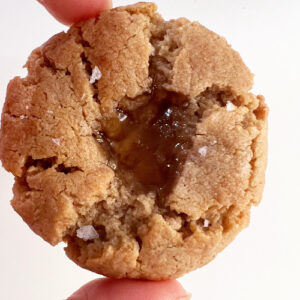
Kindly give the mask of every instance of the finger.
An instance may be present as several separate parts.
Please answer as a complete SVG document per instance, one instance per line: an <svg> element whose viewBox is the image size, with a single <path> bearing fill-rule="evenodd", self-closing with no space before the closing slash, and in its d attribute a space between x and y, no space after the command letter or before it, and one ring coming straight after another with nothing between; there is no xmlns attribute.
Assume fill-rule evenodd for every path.
<svg viewBox="0 0 300 300"><path fill-rule="evenodd" d="M89 18L93 17L97 15L102 11L108 9L112 8L112 0L52 0L38 0L56 19L66 25L70 25Z"/></svg>
<svg viewBox="0 0 300 300"><path fill-rule="evenodd" d="M170 280L157 282L150 281L134 280L122 279L124 280L108 279L97 279L85 285L66 300L141 300L188 300L192 296L186 292L180 284L180 283L174 280Z"/></svg>

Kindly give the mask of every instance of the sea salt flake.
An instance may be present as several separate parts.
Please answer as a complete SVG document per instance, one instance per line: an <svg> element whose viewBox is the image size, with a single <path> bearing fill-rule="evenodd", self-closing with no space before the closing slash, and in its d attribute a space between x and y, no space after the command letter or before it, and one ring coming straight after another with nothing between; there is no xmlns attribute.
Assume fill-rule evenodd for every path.
<svg viewBox="0 0 300 300"><path fill-rule="evenodd" d="M28 110L29 108L28 104L27 106L26 104L25 109Z"/></svg>
<svg viewBox="0 0 300 300"><path fill-rule="evenodd" d="M101 79L102 75L101 71L100 70L97 66L95 66L92 72L92 74L90 78L90 83L93 84L100 79Z"/></svg>
<svg viewBox="0 0 300 300"><path fill-rule="evenodd" d="M119 112L118 115L118 117L120 121L121 122L125 121L127 119L127 115L122 112Z"/></svg>
<svg viewBox="0 0 300 300"><path fill-rule="evenodd" d="M77 237L84 240L85 241L92 240L100 237L99 236L99 235L95 229L92 225L85 225L87 226L83 226L78 229L77 228L76 234L77 232Z"/></svg>
<svg viewBox="0 0 300 300"><path fill-rule="evenodd" d="M113 162L108 162L107 165L114 170L118 169L117 168L117 164Z"/></svg>
<svg viewBox="0 0 300 300"><path fill-rule="evenodd" d="M204 228L208 228L210 224L209 220L205 219L203 225Z"/></svg>
<svg viewBox="0 0 300 300"><path fill-rule="evenodd" d="M207 152L207 146L202 146L204 147L200 147L198 151L200 155L205 156L206 156Z"/></svg>
<svg viewBox="0 0 300 300"><path fill-rule="evenodd" d="M59 138L53 138L52 141L59 146L60 146L60 142L61 142Z"/></svg>
<svg viewBox="0 0 300 300"><path fill-rule="evenodd" d="M216 145L217 143L217 141L216 140L212 140L210 143L210 145Z"/></svg>
<svg viewBox="0 0 300 300"><path fill-rule="evenodd" d="M28 118L28 116L22 115L21 115L20 114L20 119L23 119L21 120L26 119Z"/></svg>
<svg viewBox="0 0 300 300"><path fill-rule="evenodd" d="M172 109L170 108L168 108L165 113L166 116L169 117L170 117L172 113Z"/></svg>
<svg viewBox="0 0 300 300"><path fill-rule="evenodd" d="M53 111L51 110L47 110L47 113L52 114L53 114Z"/></svg>
<svg viewBox="0 0 300 300"><path fill-rule="evenodd" d="M237 108L236 107L231 101L228 101L226 105L227 112L228 111L233 111Z"/></svg>

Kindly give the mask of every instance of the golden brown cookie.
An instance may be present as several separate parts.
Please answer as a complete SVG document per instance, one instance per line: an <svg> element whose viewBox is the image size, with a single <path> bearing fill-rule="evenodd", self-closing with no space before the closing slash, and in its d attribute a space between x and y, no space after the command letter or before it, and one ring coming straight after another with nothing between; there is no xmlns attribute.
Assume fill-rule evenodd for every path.
<svg viewBox="0 0 300 300"><path fill-rule="evenodd" d="M12 205L34 232L53 245L65 240L67 255L80 266L110 277L145 278L155 280L178 277L209 262L248 224L251 205L259 203L263 189L267 150L267 108L262 97L248 93L252 86L252 75L239 56L221 37L197 23L183 19L164 21L152 3L140 3L132 6L118 8L104 12L98 17L71 27L67 33L58 34L32 53L27 63L28 75L25 79L17 77L9 83L2 119L0 154L4 167L15 175L14 195Z"/></svg>

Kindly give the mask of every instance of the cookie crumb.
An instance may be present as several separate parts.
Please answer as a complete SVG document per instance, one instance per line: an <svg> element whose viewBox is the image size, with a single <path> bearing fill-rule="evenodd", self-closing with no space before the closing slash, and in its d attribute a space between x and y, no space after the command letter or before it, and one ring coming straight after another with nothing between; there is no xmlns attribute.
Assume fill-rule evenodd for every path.
<svg viewBox="0 0 300 300"><path fill-rule="evenodd" d="M200 155L205 156L206 156L207 152L207 146L202 146L204 147L200 147L198 151Z"/></svg>
<svg viewBox="0 0 300 300"><path fill-rule="evenodd" d="M53 138L52 141L59 146L60 146L60 142L61 142L59 138Z"/></svg>
<svg viewBox="0 0 300 300"><path fill-rule="evenodd" d="M83 226L76 230L77 237L84 240L85 241L92 240L100 237L99 236L99 235L95 229L92 225L85 225L87 226Z"/></svg>
<svg viewBox="0 0 300 300"><path fill-rule="evenodd" d="M92 72L92 74L90 78L90 83L93 84L100 79L101 79L102 75L101 71L100 70L97 66L95 66Z"/></svg>
<svg viewBox="0 0 300 300"><path fill-rule="evenodd" d="M216 145L217 143L217 141L216 140L212 140L210 143L210 145Z"/></svg>
<svg viewBox="0 0 300 300"><path fill-rule="evenodd" d="M29 108L28 104L27 106L26 104L25 109L28 110Z"/></svg>
<svg viewBox="0 0 300 300"><path fill-rule="evenodd" d="M236 107L231 101L228 101L226 105L227 112L228 111L234 111Z"/></svg>
<svg viewBox="0 0 300 300"><path fill-rule="evenodd" d="M205 219L203 225L204 228L208 228L210 224L209 220Z"/></svg>

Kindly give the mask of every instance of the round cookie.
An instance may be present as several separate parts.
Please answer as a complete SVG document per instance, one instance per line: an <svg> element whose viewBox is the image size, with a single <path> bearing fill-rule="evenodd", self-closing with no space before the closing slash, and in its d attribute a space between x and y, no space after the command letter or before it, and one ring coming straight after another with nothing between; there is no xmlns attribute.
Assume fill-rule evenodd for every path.
<svg viewBox="0 0 300 300"><path fill-rule="evenodd" d="M58 34L32 53L27 63L28 75L25 79L17 77L10 82L3 111L0 141L0 156L4 167L15 175L13 207L34 232L53 245L63 241L67 243L66 254L80 266L104 275L117 278L125 277L158 280L178 277L209 262L249 223L250 206L259 204L263 189L267 150L267 108L262 97L248 93L252 86L252 75L239 56L221 37L197 23L183 19L164 21L152 3L141 3L104 12L98 17L72 26L67 33Z"/></svg>

